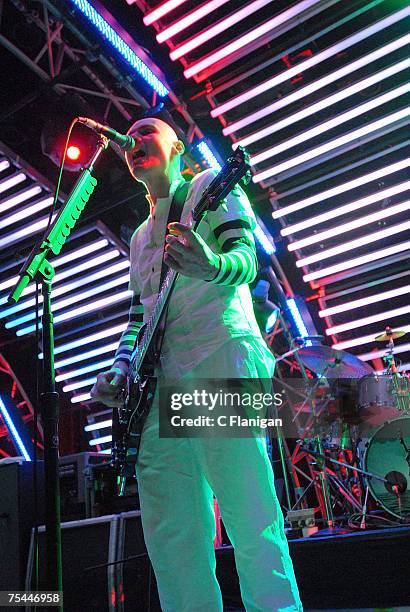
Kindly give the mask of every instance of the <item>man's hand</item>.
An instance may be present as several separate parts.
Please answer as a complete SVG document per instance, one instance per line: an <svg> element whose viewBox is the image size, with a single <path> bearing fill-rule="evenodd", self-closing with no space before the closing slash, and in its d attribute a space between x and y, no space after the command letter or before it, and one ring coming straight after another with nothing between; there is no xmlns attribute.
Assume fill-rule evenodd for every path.
<svg viewBox="0 0 410 612"><path fill-rule="evenodd" d="M167 265L179 273L187 276L205 280L212 280L216 275L219 269L219 257L208 246L201 237L188 226L180 223L175 222L169 224L168 228L171 235L166 235L166 242L164 260Z"/></svg>
<svg viewBox="0 0 410 612"><path fill-rule="evenodd" d="M122 361L118 361L113 365L111 369L106 372L98 374L96 382L90 392L91 396L94 401L99 401L110 407L116 407L120 406L122 402L117 396L119 392L124 386L128 369L128 365Z"/></svg>

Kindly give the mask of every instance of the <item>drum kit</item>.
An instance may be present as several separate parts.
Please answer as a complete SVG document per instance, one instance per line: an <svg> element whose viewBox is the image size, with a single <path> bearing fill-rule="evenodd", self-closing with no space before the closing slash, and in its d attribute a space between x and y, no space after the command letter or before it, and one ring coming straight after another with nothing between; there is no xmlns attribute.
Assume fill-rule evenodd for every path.
<svg viewBox="0 0 410 612"><path fill-rule="evenodd" d="M297 449L313 460L316 467L316 481L320 484L324 517L328 527L332 529L334 525L330 491L335 489L342 493L349 506L354 508L355 513L362 516L362 528L365 524L368 509L369 493L373 499L373 504L399 522L410 522L410 373L400 372L394 357L394 341L407 333L387 327L384 333L374 338L378 342L387 342L383 372L375 372L369 365L350 353L319 344L305 345L296 349L299 361L316 376L310 383L303 402L293 406L295 414L294 422L303 412L308 419L299 430ZM360 481L359 487L352 485ZM358 487L362 495L357 494Z"/></svg>

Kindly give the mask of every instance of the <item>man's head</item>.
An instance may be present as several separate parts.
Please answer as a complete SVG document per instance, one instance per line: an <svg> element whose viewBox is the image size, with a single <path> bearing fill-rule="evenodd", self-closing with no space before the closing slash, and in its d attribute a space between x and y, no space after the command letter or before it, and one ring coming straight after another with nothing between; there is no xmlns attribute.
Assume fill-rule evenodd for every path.
<svg viewBox="0 0 410 612"><path fill-rule="evenodd" d="M127 164L130 172L135 179L147 184L160 177L168 177L171 181L180 171L180 158L184 151L184 145L171 126L160 119L154 118L145 118L137 121L130 127L127 133L133 136L136 142L135 148L125 154Z"/></svg>

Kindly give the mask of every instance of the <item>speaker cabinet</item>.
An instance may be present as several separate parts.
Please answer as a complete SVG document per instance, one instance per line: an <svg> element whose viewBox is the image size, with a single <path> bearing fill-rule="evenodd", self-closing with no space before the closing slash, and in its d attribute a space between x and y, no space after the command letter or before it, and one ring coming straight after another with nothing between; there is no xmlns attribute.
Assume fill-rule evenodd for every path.
<svg viewBox="0 0 410 612"><path fill-rule="evenodd" d="M143 537L140 514L138 511L61 523L64 612L78 612L83 610L89 612L145 612L149 609L153 612L160 612L154 574L151 570ZM39 530L38 550L39 554L39 590L46 589L45 575L46 561L46 546L45 529L43 525ZM32 534L26 584L27 589L34 588L32 583L34 551L34 538Z"/></svg>
<svg viewBox="0 0 410 612"><path fill-rule="evenodd" d="M34 524L33 464L29 462L20 463L0 463L0 557L1 561L0 572L0 590L24 590L24 585L31 530ZM38 524L44 523L43 472L43 462L38 462Z"/></svg>

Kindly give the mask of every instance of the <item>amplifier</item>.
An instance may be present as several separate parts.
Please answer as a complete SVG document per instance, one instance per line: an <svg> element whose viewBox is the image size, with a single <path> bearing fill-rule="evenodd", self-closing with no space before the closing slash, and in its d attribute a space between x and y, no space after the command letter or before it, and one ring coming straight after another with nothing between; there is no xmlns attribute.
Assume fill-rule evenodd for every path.
<svg viewBox="0 0 410 612"><path fill-rule="evenodd" d="M97 452L85 452L76 454L59 457L60 494L61 506L61 516L63 520L68 520L81 519L90 516L87 507L88 497L86 475L88 469L92 466L107 463L107 456Z"/></svg>
<svg viewBox="0 0 410 612"><path fill-rule="evenodd" d="M153 612L162 612L159 604L154 575L151 569L143 537L140 514L139 510L126 513L61 523L64 612L78 612L83 610L89 612L145 612L149 609ZM46 566L45 553L46 549L45 530L43 526L39 528L39 589L45 589L45 570ZM34 547L34 538L32 534L25 589L29 591L32 586Z"/></svg>
<svg viewBox="0 0 410 612"><path fill-rule="evenodd" d="M0 462L0 557L1 561L0 582L0 590L24 590L24 579L30 539L30 533L34 525L33 463L29 462L8 462ZM44 488L43 463L38 461L38 524L44 522L44 499L43 492Z"/></svg>
<svg viewBox="0 0 410 612"><path fill-rule="evenodd" d="M127 477L124 496L118 497L117 472L108 462L101 464L89 465L85 471L86 485L86 513L87 518L101 516L113 513L127 512L139 509L139 499L138 494L137 481L135 477Z"/></svg>

